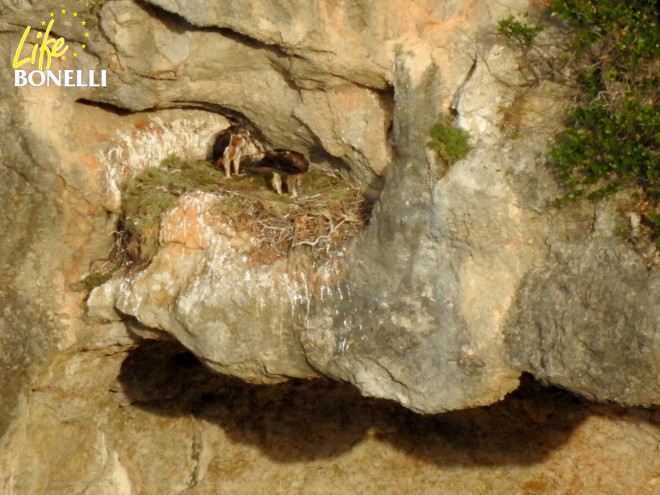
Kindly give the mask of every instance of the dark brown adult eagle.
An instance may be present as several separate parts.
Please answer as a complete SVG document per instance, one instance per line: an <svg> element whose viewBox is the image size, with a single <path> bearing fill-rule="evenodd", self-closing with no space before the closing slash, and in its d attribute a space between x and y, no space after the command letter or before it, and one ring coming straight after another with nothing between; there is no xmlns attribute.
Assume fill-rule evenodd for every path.
<svg viewBox="0 0 660 495"><path fill-rule="evenodd" d="M272 186L278 194L282 194L282 184L284 183L286 187L286 191L293 197L297 196L297 186L309 168L309 163L305 156L300 153L289 150L275 149L277 150L267 151L261 159L257 161L245 164L244 169L249 173L261 175L268 175L272 174Z"/></svg>

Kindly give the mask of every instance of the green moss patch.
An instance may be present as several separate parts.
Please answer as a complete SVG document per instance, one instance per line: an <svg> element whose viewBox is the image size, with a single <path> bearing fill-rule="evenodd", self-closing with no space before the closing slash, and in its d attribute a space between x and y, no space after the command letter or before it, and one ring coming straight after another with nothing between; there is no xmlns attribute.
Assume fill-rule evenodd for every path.
<svg viewBox="0 0 660 495"><path fill-rule="evenodd" d="M437 151L440 156L450 165L465 157L469 153L470 149L469 141L470 135L466 130L453 126L448 119L442 119L430 129L431 139L428 143L429 147Z"/></svg>
<svg viewBox="0 0 660 495"><path fill-rule="evenodd" d="M102 285L111 279L114 274L120 269L120 265L110 261L109 261L101 267L91 271L87 276L76 282L70 285L71 290L75 292L89 292L93 289Z"/></svg>

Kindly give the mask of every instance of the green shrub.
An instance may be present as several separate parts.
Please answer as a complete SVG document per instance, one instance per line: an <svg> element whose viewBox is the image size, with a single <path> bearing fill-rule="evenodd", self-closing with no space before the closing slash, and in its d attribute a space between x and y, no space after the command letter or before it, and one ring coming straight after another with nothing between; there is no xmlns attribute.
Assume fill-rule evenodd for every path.
<svg viewBox="0 0 660 495"><path fill-rule="evenodd" d="M432 126L430 133L432 138L428 143L429 147L436 150L441 157L450 165L463 158L469 153L470 149L469 141L470 135L468 131L454 126L443 120Z"/></svg>
<svg viewBox="0 0 660 495"><path fill-rule="evenodd" d="M544 30L544 27L540 25L534 26L529 26L515 19L514 16L510 16L506 19L500 20L498 23L498 31L509 38L515 40L524 50L532 46L533 42L540 32Z"/></svg>
<svg viewBox="0 0 660 495"><path fill-rule="evenodd" d="M596 1L584 0L555 0L552 7L555 13L568 20L574 31L576 41L573 45L574 68L577 72L581 92L578 96L579 105L569 116L568 126L557 138L550 155L569 191L563 200L584 196L597 200L625 187L635 187L642 191L640 213L646 225L650 227L656 242L660 242L660 223L657 218L660 199L660 19L656 0L634 0L623 2L615 0Z"/></svg>
<svg viewBox="0 0 660 495"><path fill-rule="evenodd" d="M579 107L572 112L570 126L558 136L556 143L550 154L552 160L559 168L566 184L572 188L581 185L601 183L600 188L593 193L603 192L604 188L614 193L615 186L628 185L640 185L649 195L660 199L660 121L660 113L656 107L629 100L623 103L621 110L613 111L596 104Z"/></svg>
<svg viewBox="0 0 660 495"><path fill-rule="evenodd" d="M593 48L593 44L600 44L599 50L603 48L625 65L638 65L641 61L660 57L660 27L657 0L631 0L627 1L615 0L554 0L552 8L555 13L568 20L577 33L577 39L581 47Z"/></svg>

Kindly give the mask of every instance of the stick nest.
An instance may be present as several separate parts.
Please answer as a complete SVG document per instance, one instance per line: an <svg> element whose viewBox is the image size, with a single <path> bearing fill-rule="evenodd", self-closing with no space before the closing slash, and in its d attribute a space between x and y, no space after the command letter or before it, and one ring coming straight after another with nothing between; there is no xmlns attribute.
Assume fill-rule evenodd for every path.
<svg viewBox="0 0 660 495"><path fill-rule="evenodd" d="M176 206L179 197L188 192L203 191L218 194L219 201L213 212L226 218L241 235L251 240L253 259L260 263L270 264L297 251L309 252L315 262L327 259L340 250L344 243L363 229L370 214L360 189L337 171L315 168L311 169L303 181L301 196L295 199L287 195L278 196L263 177L244 176L225 178L224 173L213 168L208 162L183 160L170 155L158 168L150 168L128 181L122 192L117 248L115 254L118 263L136 268L144 268L158 252L160 223L164 215Z"/></svg>

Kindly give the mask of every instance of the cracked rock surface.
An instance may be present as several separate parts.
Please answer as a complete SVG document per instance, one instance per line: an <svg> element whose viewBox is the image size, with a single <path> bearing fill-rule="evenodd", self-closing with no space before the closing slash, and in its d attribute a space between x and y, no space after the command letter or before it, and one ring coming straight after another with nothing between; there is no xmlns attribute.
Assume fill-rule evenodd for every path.
<svg viewBox="0 0 660 495"><path fill-rule="evenodd" d="M555 208L553 201L561 193L545 154L571 103L570 89L550 80L529 84L516 53L494 32L497 20L522 12L538 15L534 2L345 1L281 2L277 1L81 0L68 5L88 21L89 48L82 51L83 35L73 23L58 25L57 33L80 51L80 58L54 61L54 69L107 69L107 88L14 87L10 56L0 74L0 191L0 397L0 487L9 493L210 493L222 479L229 494L252 482L266 493L330 493L325 483L370 484L378 494L397 472L408 472L411 486L448 493L588 493L592 486L635 487L635 494L657 491L657 406L660 401L660 276L618 235L621 198ZM105 261L115 244L121 189L128 180L172 154L203 160L216 134L234 120L248 124L268 146L306 153L314 167L335 168L358 183L374 206L367 228L321 263L284 257L271 264L256 263L245 248L255 241L216 211L220 192L187 192L161 220L157 254L149 266L117 274L87 295L71 288ZM12 55L26 25L36 26L60 5L53 1L1 0L0 47ZM427 147L430 127L442 117L471 132L471 152L450 166ZM566 392L538 390L523 400L515 391L525 373L587 399L618 406L585 405ZM373 478L360 478L354 462L375 465ZM538 432L539 446L511 447L507 432L524 444ZM639 459L629 471L614 461L620 455ZM466 478L485 465L494 467L470 485ZM321 482L306 470L306 461L321 465ZM162 453L159 472L149 468L153 451ZM507 430L508 417L529 429ZM589 470L575 468L593 454ZM540 36L560 36L554 27Z"/></svg>
<svg viewBox="0 0 660 495"><path fill-rule="evenodd" d="M208 370L176 342L144 341L134 349L108 348L69 355L52 368L52 375L27 397L21 417L6 436L0 454L0 489L6 493L23 494L158 495L240 493L336 494L338 487L350 493L411 493L490 494L531 493L551 494L632 493L646 495L658 493L658 412L584 403L565 391L544 388L526 378L524 386L500 403L491 406L436 415L420 416L390 401L362 398L356 388L323 380L298 380L270 386L253 386Z"/></svg>

